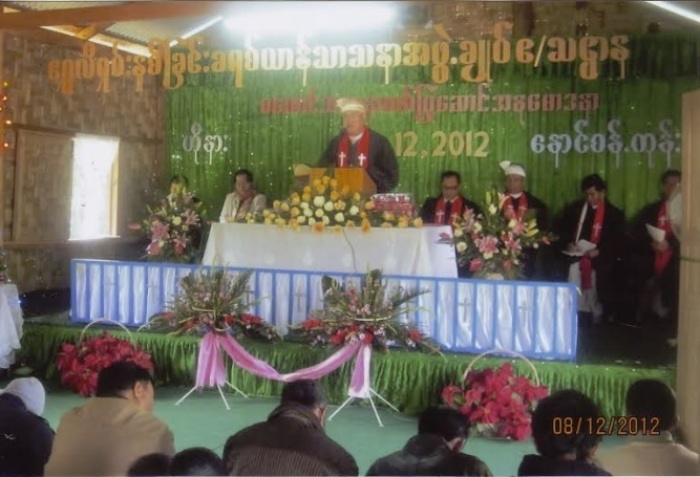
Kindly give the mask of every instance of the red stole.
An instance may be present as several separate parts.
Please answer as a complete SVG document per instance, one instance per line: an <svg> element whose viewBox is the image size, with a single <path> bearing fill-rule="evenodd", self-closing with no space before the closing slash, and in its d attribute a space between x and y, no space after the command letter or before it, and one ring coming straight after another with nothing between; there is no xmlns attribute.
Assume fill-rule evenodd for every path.
<svg viewBox="0 0 700 477"><path fill-rule="evenodd" d="M655 251L655 257L654 268L657 276L661 275L670 261L673 255L673 250L669 247L664 251ZM659 208L657 219L657 227L665 231L666 235L665 238L667 239L673 235L671 226L667 211L667 203L665 200Z"/></svg>
<svg viewBox="0 0 700 477"><path fill-rule="evenodd" d="M461 196L457 196L452 202L451 205L450 218L446 217L446 202L443 195L441 195L437 202L435 212L435 224L446 225L452 225L456 217L460 215L463 209L463 201Z"/></svg>
<svg viewBox="0 0 700 477"><path fill-rule="evenodd" d="M520 196L517 213L514 209L513 204L513 198L508 194L504 203L503 210L504 216L508 219L517 218L522 219L525 215L528 209L528 205L527 194L523 192Z"/></svg>
<svg viewBox="0 0 700 477"><path fill-rule="evenodd" d="M370 133L369 128L365 128L357 144L357 159L360 165L363 169L367 169L369 166L369 155ZM336 163L336 167L341 168L345 168L350 166L350 159L349 155L350 143L350 138L347 132L345 132L340 141L337 152Z"/></svg>
<svg viewBox="0 0 700 477"><path fill-rule="evenodd" d="M590 236L589 241L595 244L599 243L601 237L605 213L605 201L601 201L595 210L593 223ZM592 289L592 258L585 256L581 258L579 263L581 274L581 286L583 290ZM577 240L579 239L580 229L577 229ZM577 227L582 227L583 223L582 221Z"/></svg>

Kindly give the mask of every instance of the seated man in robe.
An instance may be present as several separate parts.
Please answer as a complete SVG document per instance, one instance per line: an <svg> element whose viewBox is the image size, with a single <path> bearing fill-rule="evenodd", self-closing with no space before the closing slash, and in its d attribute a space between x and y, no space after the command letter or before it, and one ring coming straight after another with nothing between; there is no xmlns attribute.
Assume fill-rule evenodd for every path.
<svg viewBox="0 0 700 477"><path fill-rule="evenodd" d="M461 182L461 177L458 172L449 170L442 173L441 178L441 186L442 192L440 196L426 199L421 209L420 215L425 224L447 225L451 225L456 217L463 215L466 209L471 209L476 216L482 212L478 205L464 197L460 192Z"/></svg>
<svg viewBox="0 0 700 477"><path fill-rule="evenodd" d="M613 314L616 295L616 285L615 281L616 263L620 256L620 244L625 232L625 218L623 212L606 200L606 183L599 175L595 174L583 178L580 189L585 198L565 207L557 232L560 239L560 251L569 253L568 281L577 284L582 294L578 299L579 312L592 315L594 324L599 324L606 313L611 320ZM594 245L592 249L582 252L586 244L582 240Z"/></svg>
<svg viewBox="0 0 700 477"><path fill-rule="evenodd" d="M644 283L639 301L640 307L638 311L637 320L639 322L648 315L653 315L663 320L675 317L677 313L680 264L680 242L673 232L669 218L668 201L680 185L681 181L681 172L676 170L669 170L664 173L661 180L663 190L661 199L650 204L642 209L634 221L633 232L639 254L640 273ZM663 240L656 240L650 236L647 225L655 227L664 232Z"/></svg>
<svg viewBox="0 0 700 477"><path fill-rule="evenodd" d="M363 168L374 182L378 193L389 193L397 186L399 179L398 166L394 150L386 137L367 127L366 123L365 108L358 100L342 99L337 102L342 115L343 131L331 140L319 162L317 167L334 167L338 168L359 167Z"/></svg>
<svg viewBox="0 0 700 477"><path fill-rule="evenodd" d="M438 197L426 199L421 209L420 214L424 224L447 225L452 225L457 217L462 216L466 210L471 209L475 216L482 213L479 206L475 203L462 196L460 192L461 181L461 177L459 173L455 171L444 171L441 176L441 182L442 194ZM458 265L458 273L459 277L470 277L469 264Z"/></svg>
<svg viewBox="0 0 700 477"><path fill-rule="evenodd" d="M262 213L266 205L266 197L262 194L258 194L255 189L253 181L253 174L249 171L245 169L240 169L234 175L235 187L235 191L227 195L225 202L220 215L220 222L232 222L244 220L248 213Z"/></svg>
<svg viewBox="0 0 700 477"><path fill-rule="evenodd" d="M506 218L518 218L524 221L535 219L539 230L547 231L549 226L547 206L539 199L525 190L526 173L524 167L505 161L499 164L506 176L506 195L502 211ZM523 252L523 272L526 279L532 279L535 274L535 266L538 255L538 250L528 249Z"/></svg>

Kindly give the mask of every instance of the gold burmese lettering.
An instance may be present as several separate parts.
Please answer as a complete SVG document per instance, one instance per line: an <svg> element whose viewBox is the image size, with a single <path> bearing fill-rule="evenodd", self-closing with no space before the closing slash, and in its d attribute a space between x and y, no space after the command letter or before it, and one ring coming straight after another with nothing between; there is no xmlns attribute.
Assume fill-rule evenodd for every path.
<svg viewBox="0 0 700 477"><path fill-rule="evenodd" d="M90 42L84 42L82 57L77 61L76 70L76 77L83 79L93 79L95 75L95 61L94 57L96 51L95 44Z"/></svg>
<svg viewBox="0 0 700 477"><path fill-rule="evenodd" d="M110 63L108 57L102 57L97 59L96 66L96 74L99 80L97 91L99 92L106 93L110 92Z"/></svg>
<svg viewBox="0 0 700 477"><path fill-rule="evenodd" d="M170 61L170 53L169 46L163 47L165 43L163 40L157 39L152 39L149 43L148 48L151 56L148 60L147 70L149 75L159 75L163 72L164 67L169 67ZM164 65L164 62L167 62L167 66ZM163 50L167 48L165 52Z"/></svg>
<svg viewBox="0 0 700 477"><path fill-rule="evenodd" d="M401 65L402 57L400 44L389 44L385 43L377 45L377 53L376 62L377 66L384 68L397 66Z"/></svg>
<svg viewBox="0 0 700 477"><path fill-rule="evenodd" d="M192 37L186 40L185 45L188 51L187 56L186 71L191 74L199 74L202 70L202 66L199 64L203 57L202 53L199 51L198 46L202 39L198 37Z"/></svg>
<svg viewBox="0 0 700 477"><path fill-rule="evenodd" d="M411 42L403 45L403 50L406 54L403 58L403 65L408 66L425 66L430 64L430 46L426 43L417 43Z"/></svg>
<svg viewBox="0 0 700 477"><path fill-rule="evenodd" d="M449 45L444 42L434 42L431 47L431 53L433 66L431 70L431 76L434 83L441 84L446 83L449 79L449 67L447 66L450 60L450 56Z"/></svg>
<svg viewBox="0 0 700 477"><path fill-rule="evenodd" d="M276 49L272 48L264 48L261 53L261 69L274 71L291 70L294 66L294 51L290 48L280 48Z"/></svg>
<svg viewBox="0 0 700 477"><path fill-rule="evenodd" d="M461 70L461 76L465 81L473 83L480 83L489 81L488 60L488 47L487 42L483 40L475 41L467 41L460 42L460 48L463 53L458 57L461 64L465 65Z"/></svg>
<svg viewBox="0 0 700 477"><path fill-rule="evenodd" d="M573 62L576 57L577 49L576 40L570 38L568 39L556 37L555 38L551 38L547 41L547 45L552 51L549 52L547 56L550 62L554 63L565 62Z"/></svg>
<svg viewBox="0 0 700 477"><path fill-rule="evenodd" d="M372 45L366 45L350 45L348 48L348 53L350 57L348 61L348 65L353 68L362 68L374 66L375 52Z"/></svg>
<svg viewBox="0 0 700 477"><path fill-rule="evenodd" d="M174 90L180 88L184 83L184 75L187 70L187 56L181 52L172 53L172 58L169 63L166 57L165 64L165 69L163 77L163 87L169 90ZM173 78L175 79L175 83L173 85Z"/></svg>
<svg viewBox="0 0 700 477"><path fill-rule="evenodd" d="M624 79L626 75L625 64L630 55L629 47L625 46L629 43L629 37L619 35L611 37L610 42L611 46L610 57L611 59L620 63L620 78Z"/></svg>
<svg viewBox="0 0 700 477"><path fill-rule="evenodd" d="M251 48L247 48L244 53L244 67L246 71L255 71L259 69L260 65L260 55L257 49Z"/></svg>
<svg viewBox="0 0 700 477"><path fill-rule="evenodd" d="M110 62L110 75L113 77L119 77L123 76L125 68L124 59L118 49L120 42L116 41L113 45L112 50L112 58Z"/></svg>
<svg viewBox="0 0 700 477"><path fill-rule="evenodd" d="M516 61L522 64L529 64L534 62L535 56L533 52L532 52L535 45L534 40L528 38L519 39L516 43L516 51L515 55Z"/></svg>
<svg viewBox="0 0 700 477"><path fill-rule="evenodd" d="M136 85L135 92L142 92L144 85L144 77L147 71L145 66L146 58L139 56L134 56L133 61L132 76L136 78Z"/></svg>
<svg viewBox="0 0 700 477"><path fill-rule="evenodd" d="M579 56L581 60L579 67L579 74L582 79L592 80L598 78L598 62L608 60L609 50L608 39L601 37L584 37L579 40ZM595 49L596 45L600 47L598 52Z"/></svg>
<svg viewBox="0 0 700 477"><path fill-rule="evenodd" d="M213 73L222 73L227 71L227 55L222 51L212 51L210 54L211 61L210 70Z"/></svg>
<svg viewBox="0 0 700 477"><path fill-rule="evenodd" d="M494 40L492 47L492 58L494 63L499 64L504 64L509 62L511 58L511 43L505 37L505 31L512 31L513 23L509 22L497 22L494 27L493 32Z"/></svg>
<svg viewBox="0 0 700 477"><path fill-rule="evenodd" d="M243 85L244 57L243 51L237 50L233 50L228 53L227 58L227 67L229 71L233 73L234 77L234 84L236 88L241 88Z"/></svg>

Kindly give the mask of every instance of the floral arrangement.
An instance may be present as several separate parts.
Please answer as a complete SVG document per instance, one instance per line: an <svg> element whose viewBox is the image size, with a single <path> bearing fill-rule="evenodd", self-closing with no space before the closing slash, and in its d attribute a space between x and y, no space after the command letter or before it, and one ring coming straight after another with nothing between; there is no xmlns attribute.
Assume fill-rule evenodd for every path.
<svg viewBox="0 0 700 477"><path fill-rule="evenodd" d="M329 277L323 279L324 309L312 311L310 318L292 327L291 336L296 335L310 344L323 346L330 345L339 346L353 340L360 340L381 351L385 351L392 347L403 347L439 353L439 346L415 328L400 321L400 316L413 310L407 304L425 291L407 291L400 287L395 287L389 290L380 270L375 270L369 272L362 280L359 287L348 282L344 288L337 281Z"/></svg>
<svg viewBox="0 0 700 477"><path fill-rule="evenodd" d="M202 271L183 277L180 282L180 289L176 294L173 302L168 305L168 311L158 314L151 318L149 324L152 329L161 329L170 331L174 334L194 334L203 335L210 332L225 333L238 337L245 337L267 341L275 341L280 338L276 329L260 317L250 314L249 310L255 304L247 300L248 283L253 271L247 271L234 276L221 269L209 274Z"/></svg>
<svg viewBox="0 0 700 477"><path fill-rule="evenodd" d="M516 279L522 277L523 251L529 248L536 249L541 245L548 245L555 238L551 235L540 231L534 218L505 217L502 212L505 196L499 193L489 192L486 195L486 210L483 214L475 215L471 209L467 209L463 216L456 218L452 237L460 265L467 264L475 277Z"/></svg>
<svg viewBox="0 0 700 477"><path fill-rule="evenodd" d="M96 391L99 372L114 363L121 361L132 362L153 372L153 363L150 355L146 352L137 348L134 344L127 340L117 338L104 331L102 335L89 338L76 344L63 343L57 358L57 367L61 375L62 384L81 395L87 397L94 395Z"/></svg>
<svg viewBox="0 0 700 477"><path fill-rule="evenodd" d="M531 434L531 417L536 403L548 395L547 387L534 385L528 378L513 375L512 364L506 363L499 368L468 372L463 388L452 384L442 390L442 399L446 405L457 409L465 415L478 434L483 436L507 438L523 441Z"/></svg>
<svg viewBox="0 0 700 477"><path fill-rule="evenodd" d="M310 226L315 232L322 232L329 228L336 232L341 232L344 227L361 227L366 233L373 227L418 227L422 225L422 221L404 213L398 214L387 211L379 210L373 200L364 198L358 193L350 194L348 187L340 188L336 179L324 176L319 179L315 179L311 185L304 187L301 193L295 191L287 200L274 202L271 210L267 210L258 215L248 214L244 220L245 223L261 223L297 229L301 226Z"/></svg>
<svg viewBox="0 0 700 477"><path fill-rule="evenodd" d="M149 234L150 242L146 251L148 260L166 262L192 263L199 257L199 246L205 221L201 203L193 198L192 194L185 192L170 195L156 206L148 208L149 215L140 228Z"/></svg>

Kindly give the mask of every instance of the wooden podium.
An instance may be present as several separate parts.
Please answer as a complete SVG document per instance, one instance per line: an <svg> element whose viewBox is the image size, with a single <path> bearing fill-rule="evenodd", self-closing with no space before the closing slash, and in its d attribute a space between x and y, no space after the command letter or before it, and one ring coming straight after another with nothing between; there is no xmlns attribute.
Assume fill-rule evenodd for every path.
<svg viewBox="0 0 700 477"><path fill-rule="evenodd" d="M310 179L312 183L315 179L319 179L325 175L335 178L338 183L338 187L341 189L346 186L349 188L350 193L359 193L368 195L372 195L376 194L376 185L364 168L311 168Z"/></svg>

